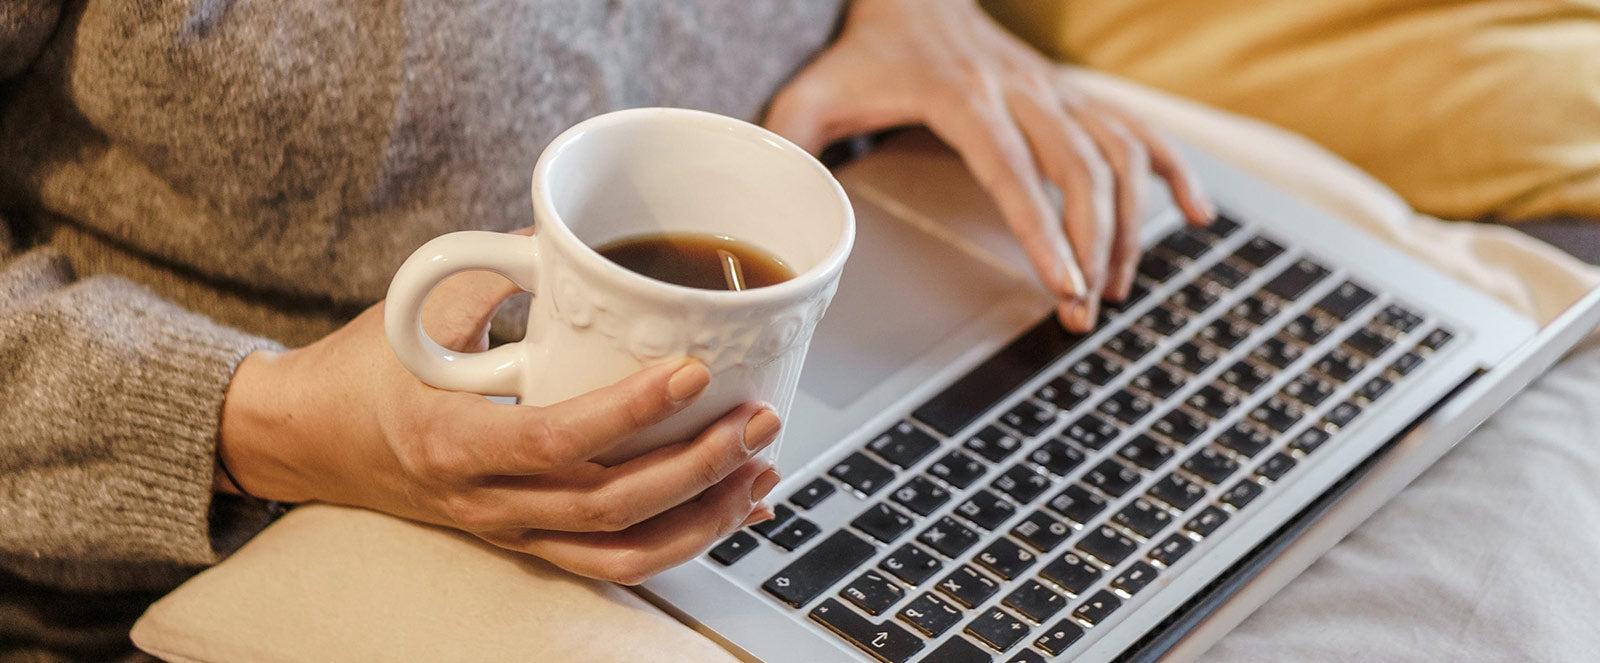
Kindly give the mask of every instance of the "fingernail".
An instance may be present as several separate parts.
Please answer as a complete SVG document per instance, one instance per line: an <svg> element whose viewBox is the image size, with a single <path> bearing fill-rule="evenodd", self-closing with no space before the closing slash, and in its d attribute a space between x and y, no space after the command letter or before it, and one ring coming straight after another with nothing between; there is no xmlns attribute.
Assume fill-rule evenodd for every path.
<svg viewBox="0 0 1600 663"><path fill-rule="evenodd" d="M1073 303L1072 315L1077 331L1086 332L1093 328L1096 321L1098 303L1087 299L1076 299Z"/></svg>
<svg viewBox="0 0 1600 663"><path fill-rule="evenodd" d="M766 447L774 440L781 427L781 421L771 409L763 408L750 418L744 430L743 444L747 451L754 453Z"/></svg>
<svg viewBox="0 0 1600 663"><path fill-rule="evenodd" d="M703 363L690 359L686 364L675 371L670 378L667 386L669 398L675 403L680 403L693 397L703 391L710 381L709 371Z"/></svg>
<svg viewBox="0 0 1600 663"><path fill-rule="evenodd" d="M775 513L765 504L755 506L739 526L741 528L766 521L775 517Z"/></svg>
<svg viewBox="0 0 1600 663"><path fill-rule="evenodd" d="M765 498L773 489L778 483L780 479L779 475L775 469L769 468L756 478L752 485L751 492L751 502L759 502Z"/></svg>

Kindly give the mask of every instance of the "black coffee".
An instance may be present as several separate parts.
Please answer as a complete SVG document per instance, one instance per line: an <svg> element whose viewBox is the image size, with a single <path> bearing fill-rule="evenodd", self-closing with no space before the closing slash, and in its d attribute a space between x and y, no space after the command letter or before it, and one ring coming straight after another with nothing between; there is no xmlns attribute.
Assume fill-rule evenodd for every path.
<svg viewBox="0 0 1600 663"><path fill-rule="evenodd" d="M654 279L687 287L716 290L740 290L772 285L794 278L795 272L775 256L755 246L715 235L686 233L658 233L614 240L596 249L599 253L613 262L632 271Z"/></svg>

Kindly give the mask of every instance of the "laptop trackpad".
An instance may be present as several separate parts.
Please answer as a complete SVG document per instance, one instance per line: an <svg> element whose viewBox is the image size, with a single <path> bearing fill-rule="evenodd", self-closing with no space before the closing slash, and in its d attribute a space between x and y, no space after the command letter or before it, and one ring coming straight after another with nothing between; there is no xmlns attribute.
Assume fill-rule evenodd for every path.
<svg viewBox="0 0 1600 663"><path fill-rule="evenodd" d="M940 226L921 228L872 203L870 197L851 192L857 219L856 244L841 277L839 289L816 333L801 377L800 390L833 409L843 410L871 388L906 367L940 341L1018 289L1032 286L1027 276L1010 269L969 243L958 245L959 238Z"/></svg>

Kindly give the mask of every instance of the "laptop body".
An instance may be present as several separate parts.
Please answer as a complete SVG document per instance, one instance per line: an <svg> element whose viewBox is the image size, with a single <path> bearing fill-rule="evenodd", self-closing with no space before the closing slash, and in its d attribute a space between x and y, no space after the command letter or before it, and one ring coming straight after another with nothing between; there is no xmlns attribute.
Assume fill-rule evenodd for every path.
<svg viewBox="0 0 1600 663"><path fill-rule="evenodd" d="M1536 338L1532 322L1395 250L1199 152L1187 153L1231 227L1183 231L1169 199L1155 185L1144 237L1156 258L1141 264L1142 298L1081 339L1061 330L1008 230L956 157L934 142L912 133L838 170L858 215L858 242L833 305L816 335L782 445L779 521L729 538L710 554L645 583L645 596L743 656L761 661L932 660L1128 660L1200 651L1264 598L1366 516L1340 500L1375 484L1394 493L1521 385L1506 383L1468 409L1450 407L1486 371L1538 363L1514 352Z"/></svg>

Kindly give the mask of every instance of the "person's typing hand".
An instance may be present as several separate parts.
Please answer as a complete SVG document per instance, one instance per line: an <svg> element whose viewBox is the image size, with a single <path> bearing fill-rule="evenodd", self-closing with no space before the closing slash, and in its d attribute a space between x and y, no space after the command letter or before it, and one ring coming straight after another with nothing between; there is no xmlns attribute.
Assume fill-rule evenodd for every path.
<svg viewBox="0 0 1600 663"><path fill-rule="evenodd" d="M955 150L994 199L1046 287L1059 296L1058 316L1069 329L1085 331L1093 326L1101 297L1118 302L1129 293L1137 263L1145 171L1152 171L1169 183L1178 204L1190 223L1205 223L1215 216L1213 208L1176 152L1157 132L1123 111L1077 92L1059 67L996 24L971 0L853 0L840 36L774 98L765 125L813 153L840 138L900 125L925 124ZM1046 181L1062 192L1063 208L1057 211L1047 192Z"/></svg>
<svg viewBox="0 0 1600 663"><path fill-rule="evenodd" d="M229 389L224 408L219 454L245 491L259 497L293 502L320 501L358 506L464 530L497 545L537 556L581 575L632 584L689 559L738 526L771 517L761 501L779 480L769 461L754 457L775 439L781 423L771 409L753 403L734 410L697 437L610 467L589 461L629 433L659 421L689 405L707 386L710 374L699 361L685 360L647 369L615 384L548 407L498 404L477 395L439 390L421 383L401 365L387 343L381 303L315 344L282 354L254 353L242 362ZM500 302L518 290L498 275L475 271L451 277L436 288L424 310L424 328L442 345L461 351L479 351L487 345L488 320ZM226 478L218 478L217 488L229 489Z"/></svg>

